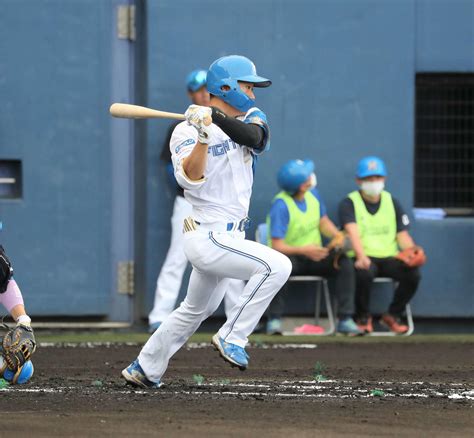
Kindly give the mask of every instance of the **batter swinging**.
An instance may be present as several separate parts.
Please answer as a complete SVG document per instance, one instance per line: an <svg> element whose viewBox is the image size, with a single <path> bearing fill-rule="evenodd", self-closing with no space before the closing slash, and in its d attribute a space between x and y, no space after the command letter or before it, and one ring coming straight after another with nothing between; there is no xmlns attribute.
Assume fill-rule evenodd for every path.
<svg viewBox="0 0 474 438"><path fill-rule="evenodd" d="M212 343L226 361L242 369L247 369L249 357L245 349L248 339L272 299L287 280L291 272L291 262L286 256L268 247L245 239L245 231L249 226L248 212L257 155L269 149L270 133L265 114L253 106L255 98L253 87L269 87L272 82L257 75L255 65L243 56L232 55L218 59L210 66L207 77L207 86L211 96L211 108L191 105L186 112L186 121L178 125L172 135L170 146L176 179L183 188L185 197L193 206L192 216L184 221L184 247L186 255L193 267L185 300L161 325L144 346L137 359L121 372L123 377L132 384L143 387L159 387L170 359L197 329L204 320L216 310L223 298L229 279L249 280L237 304L230 310L225 323L212 339ZM211 115L213 124L206 125Z"/></svg>

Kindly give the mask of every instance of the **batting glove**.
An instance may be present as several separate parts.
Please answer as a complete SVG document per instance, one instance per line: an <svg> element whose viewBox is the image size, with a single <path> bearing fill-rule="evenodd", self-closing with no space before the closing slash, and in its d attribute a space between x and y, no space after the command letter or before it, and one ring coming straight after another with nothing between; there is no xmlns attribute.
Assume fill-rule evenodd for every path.
<svg viewBox="0 0 474 438"><path fill-rule="evenodd" d="M195 128L198 132L198 141L203 144L208 144L210 141L210 131L209 127L212 122L212 109L208 107L201 106L195 105L190 105L186 111L185 115L187 123Z"/></svg>

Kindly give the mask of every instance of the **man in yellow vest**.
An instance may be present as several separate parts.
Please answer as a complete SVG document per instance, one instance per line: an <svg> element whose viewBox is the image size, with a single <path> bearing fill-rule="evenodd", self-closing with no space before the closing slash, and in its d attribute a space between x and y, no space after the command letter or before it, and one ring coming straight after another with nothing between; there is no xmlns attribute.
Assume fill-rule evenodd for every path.
<svg viewBox="0 0 474 438"><path fill-rule="evenodd" d="M415 294L420 280L420 275L418 269L409 267L395 257L400 250L416 246L408 231L409 221L408 217L397 200L389 192L384 191L385 181L387 175L386 166L382 160L372 155L361 160L358 165L356 175L356 182L360 189L351 193L341 203L339 207L340 222L349 235L354 251L356 274L356 308L357 322L360 328L369 333L373 331L372 318L369 311L370 291L373 279L378 276L392 278L399 283L387 313L382 315L380 322L396 334L403 334L408 330L408 326L402 322L401 318L406 305Z"/></svg>
<svg viewBox="0 0 474 438"><path fill-rule="evenodd" d="M335 278L335 291L337 299L337 307L339 319L337 326L337 332L353 335L364 334L357 326L352 317L354 310L355 272L351 261L346 256L340 257L338 269L335 262L335 254L323 246L321 233L330 239L340 232L327 215L326 208L316 188L316 176L314 172L314 163L309 160L292 160L282 166L278 173L277 180L282 191L275 196L267 219L268 241L272 248L290 257L293 265L292 275L318 275ZM276 333L281 332L281 318L283 310L283 295L281 291L274 299L269 308L268 314L267 333Z"/></svg>

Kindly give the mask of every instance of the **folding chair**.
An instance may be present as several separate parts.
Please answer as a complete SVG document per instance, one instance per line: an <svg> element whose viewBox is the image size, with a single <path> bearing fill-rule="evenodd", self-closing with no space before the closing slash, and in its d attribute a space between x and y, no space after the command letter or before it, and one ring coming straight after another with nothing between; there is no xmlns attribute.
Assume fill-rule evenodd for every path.
<svg viewBox="0 0 474 438"><path fill-rule="evenodd" d="M414 323L410 304L407 304L405 310L406 312L407 322L409 329L403 336L410 336L414 331ZM398 287L398 283L391 278L385 277L376 277L373 281L374 283L383 284L392 284L394 291ZM370 334L370 336L400 336L390 331L375 331Z"/></svg>
<svg viewBox="0 0 474 438"><path fill-rule="evenodd" d="M319 326L319 322L321 310L321 295L323 295L327 311L329 324L329 329L320 334L316 334L312 336L325 336L334 334L336 329L335 320L331 302L327 279L321 276L309 275L290 276L288 281L293 282L313 282L316 284L315 293L315 324ZM255 238L257 242L266 245L268 241L267 227L267 223L260 223L257 228Z"/></svg>

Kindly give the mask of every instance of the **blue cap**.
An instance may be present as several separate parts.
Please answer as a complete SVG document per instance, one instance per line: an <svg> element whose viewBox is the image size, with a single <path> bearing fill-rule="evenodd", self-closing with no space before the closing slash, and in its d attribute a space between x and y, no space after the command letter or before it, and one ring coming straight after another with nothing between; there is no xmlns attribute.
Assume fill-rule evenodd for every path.
<svg viewBox="0 0 474 438"><path fill-rule="evenodd" d="M208 90L211 94L220 98L224 101L238 110L246 112L254 105L254 100L249 97L241 90L238 82L246 82L251 83L256 87L264 88L271 85L271 80L258 76L254 63L249 59L243 56L237 55L228 55L220 58L212 63L207 74L207 86ZM229 86L230 90L222 90L222 86Z"/></svg>
<svg viewBox="0 0 474 438"><path fill-rule="evenodd" d="M381 176L386 177L387 173L385 163L379 158L375 156L369 156L360 160L358 164L356 174L357 178L363 178L371 176Z"/></svg>
<svg viewBox="0 0 474 438"><path fill-rule="evenodd" d="M289 161L280 168L277 175L277 181L280 188L291 194L296 193L301 185L309 178L314 171L314 162L310 160L300 160L298 159Z"/></svg>
<svg viewBox="0 0 474 438"><path fill-rule="evenodd" d="M186 79L186 85L188 90L192 92L194 92L206 85L206 83L207 71L205 70L199 69L201 70L194 70L190 73L189 74Z"/></svg>

